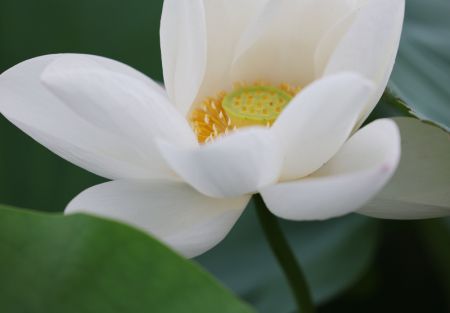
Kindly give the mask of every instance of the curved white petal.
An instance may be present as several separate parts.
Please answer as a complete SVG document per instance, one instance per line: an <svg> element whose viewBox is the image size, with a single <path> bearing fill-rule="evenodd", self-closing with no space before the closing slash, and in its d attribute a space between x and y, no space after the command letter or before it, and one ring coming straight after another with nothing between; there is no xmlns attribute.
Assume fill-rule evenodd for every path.
<svg viewBox="0 0 450 313"><path fill-rule="evenodd" d="M333 53L337 46L351 26L354 22L360 10L356 7L355 9L339 19L331 28L323 34L315 48L314 57L314 61L315 77L322 77Z"/></svg>
<svg viewBox="0 0 450 313"><path fill-rule="evenodd" d="M228 199L216 199L205 197L184 183L162 180L154 180L150 181L114 181L95 186L86 190L71 201L66 209L65 214L86 213L108 218L129 224L153 235L187 257L194 257L212 248L224 238L233 226L247 205L250 196Z"/></svg>
<svg viewBox="0 0 450 313"><path fill-rule="evenodd" d="M66 105L88 122L105 131L125 138L128 142L133 143L146 161L144 165L148 170L149 175L162 175L170 172L162 158L154 142L154 138L160 138L178 145L192 146L196 144L196 138L185 118L171 105L166 97L140 80L133 77L112 71L102 66L89 57L80 55L67 55L59 58L46 67L41 76L42 83Z"/></svg>
<svg viewBox="0 0 450 313"><path fill-rule="evenodd" d="M297 181L282 183L262 189L261 193L268 208L275 214L283 218L294 220L321 220L347 214L360 208L382 189L393 174L397 166L400 156L400 138L397 126L390 120L377 120L357 132L326 165L309 177Z"/></svg>
<svg viewBox="0 0 450 313"><path fill-rule="evenodd" d="M197 100L200 101L221 91L231 88L233 83L231 79L230 72L231 66L233 62L237 45L241 35L252 19L260 10L268 0L248 0L244 1L238 0L204 0L206 22L207 40L207 62L205 75Z"/></svg>
<svg viewBox="0 0 450 313"><path fill-rule="evenodd" d="M295 179L306 176L317 170L335 154L348 138L363 107L373 90L372 84L361 76L351 73L335 74L316 81L298 94L281 114L273 125L272 130L284 148L285 160L282 175L283 180Z"/></svg>
<svg viewBox="0 0 450 313"><path fill-rule="evenodd" d="M68 88L64 89L57 77L47 77L47 85L51 85L63 93L59 96L70 102L70 106L65 104L42 83L41 76L44 71L48 70L47 74L51 74L57 64L63 65L64 61L83 59L104 69L104 73L115 73L110 76L126 77L126 81L132 81L156 97L163 98L163 90L147 77L125 65L105 58L85 55L49 55L32 59L19 64L0 75L0 112L8 119L32 137L62 157L90 171L102 176L113 179L118 178L142 178L160 176L167 176L170 172L163 162L153 164L148 160L153 160L152 155L144 154L141 148L141 142L137 142L112 130L104 127L108 121L107 117L103 119L104 124L94 123L85 119L91 109L98 120L103 118L100 110L95 111L93 106L89 106L84 102L85 98L79 104L75 100L79 90ZM102 81L92 82L96 86L104 89L108 88L108 78L104 77ZM107 104L101 100L102 95L93 91L89 96L98 103ZM87 80L78 82L82 85L91 82ZM110 114L109 106L104 115ZM78 86L74 80L72 87ZM110 91L112 96L115 91ZM114 103L110 103L113 109Z"/></svg>
<svg viewBox="0 0 450 313"><path fill-rule="evenodd" d="M384 91L393 68L399 45L403 22L405 2L404 0L368 0L359 10L351 26L333 52L325 69L324 75L328 75L334 73L342 71L354 71L359 73L374 82L377 86L377 91L374 95L368 102L365 109L361 114L360 125L374 108Z"/></svg>
<svg viewBox="0 0 450 313"><path fill-rule="evenodd" d="M113 71L96 62L92 57L84 55L64 55L47 66L41 75L41 79L44 85L74 111L88 121L106 131L128 136L130 140L138 140L145 145L151 137L158 136L181 144L197 141L187 121L169 102L166 95L160 92L159 87L155 90L156 83L150 85L143 81L122 73Z"/></svg>
<svg viewBox="0 0 450 313"><path fill-rule="evenodd" d="M246 128L222 137L211 143L192 149L185 149L171 145L165 142L160 142L161 153L172 168L177 174L199 191L209 196L216 197L231 197L253 192L276 181L280 173L282 162L282 153L276 139L268 129L260 128Z"/></svg>
<svg viewBox="0 0 450 313"><path fill-rule="evenodd" d="M192 0L188 1L170 0L165 0L162 13L160 33L162 60L165 85L171 99L184 115L188 112L195 99L201 85L205 72L207 59L206 52L207 50L205 12L203 0Z"/></svg>
<svg viewBox="0 0 450 313"><path fill-rule="evenodd" d="M312 1L270 0L261 11L257 14L248 28L242 36L237 48L235 60L233 67L233 78L238 81L245 81L252 82L256 80L268 80L274 83L287 82L292 84L305 85L314 80L315 76L314 65L314 55L315 49L322 35L343 16L353 9L356 1L350 0L320 0Z"/></svg>
<svg viewBox="0 0 450 313"><path fill-rule="evenodd" d="M405 118L401 117L394 119L400 129L402 140L402 156L399 167L392 179L378 195L368 204L361 209L359 213L379 218L400 219L418 219L442 217L450 215L450 139L449 134L438 128L413 118Z"/></svg>

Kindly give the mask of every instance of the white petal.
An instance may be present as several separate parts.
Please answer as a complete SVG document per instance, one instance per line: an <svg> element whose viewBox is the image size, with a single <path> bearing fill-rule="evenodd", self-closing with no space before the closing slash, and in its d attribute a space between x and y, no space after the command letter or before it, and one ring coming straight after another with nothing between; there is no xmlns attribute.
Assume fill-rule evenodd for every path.
<svg viewBox="0 0 450 313"><path fill-rule="evenodd" d="M314 80L315 76L314 65L314 55L315 49L323 34L342 17L354 8L354 0L318 0L314 1L270 0L261 12L256 15L252 23L242 36L236 52L236 61L233 68L233 79L252 82L256 80L268 80L273 83L288 82L292 84L305 85Z"/></svg>
<svg viewBox="0 0 450 313"><path fill-rule="evenodd" d="M162 58L164 78L166 88L171 99L184 115L188 112L198 92L205 73L207 57L205 13L204 5L202 0L179 1L177 0L165 0L162 13L160 34Z"/></svg>
<svg viewBox="0 0 450 313"><path fill-rule="evenodd" d="M192 146L196 144L196 138L186 120L168 101L164 95L156 91L140 80L133 77L112 71L102 66L87 56L73 55L68 55L59 58L46 67L41 77L45 86L75 112L90 123L105 131L125 138L128 142L133 143L146 161L144 165L152 175L165 173L169 174L170 170L165 164L154 142L154 138L160 138L178 145Z"/></svg>
<svg viewBox="0 0 450 313"><path fill-rule="evenodd" d="M268 0L248 0L244 1L238 0L204 0L206 22L207 40L207 62L206 71L202 86L196 100L201 101L207 97L212 96L223 90L231 88L233 83L231 79L230 72L231 66L233 62L238 41L244 30L252 19Z"/></svg>
<svg viewBox="0 0 450 313"><path fill-rule="evenodd" d="M205 197L184 183L160 180L150 181L114 181L95 186L84 191L73 200L66 209L65 214L80 213L87 213L102 217L108 218L129 224L153 235L187 257L194 257L212 248L226 236L241 214L248 203L249 196L230 199L216 199Z"/></svg>
<svg viewBox="0 0 450 313"><path fill-rule="evenodd" d="M261 193L268 208L275 214L283 218L295 220L321 220L347 214L360 208L376 195L387 182L395 171L400 157L400 139L398 129L394 122L389 120L377 120L357 132L327 164L311 176L297 181L282 183L262 189Z"/></svg>
<svg viewBox="0 0 450 313"><path fill-rule="evenodd" d="M385 89L394 64L400 40L404 14L404 8L405 4L404 0L369 0L361 7L350 28L346 33L336 48L332 53L324 73L326 75L342 71L354 71L359 73L374 82L377 86L377 91L367 104L361 116L360 123L362 123L375 106L380 98Z"/></svg>
<svg viewBox="0 0 450 313"><path fill-rule="evenodd" d="M168 163L176 173L200 192L213 197L231 197L254 192L263 187L274 183L278 178L282 163L282 153L275 138L268 129L260 128L246 128L222 137L211 143L192 149L182 149L161 141L160 146L162 154Z"/></svg>
<svg viewBox="0 0 450 313"><path fill-rule="evenodd" d="M342 17L329 29L323 35L315 48L314 59L315 77L322 77L333 53L344 36L354 22L357 16L360 11L357 7L346 15Z"/></svg>
<svg viewBox="0 0 450 313"><path fill-rule="evenodd" d="M86 120L50 92L41 82L40 78L46 67L57 59L76 57L69 55L49 55L29 60L15 66L4 73L0 77L0 112L8 119L32 137L56 153L70 161L96 174L109 178L140 178L158 176L166 176L168 171L166 166L155 172L150 171L158 167L148 168L148 155L143 156L136 144L127 138L101 128ZM114 61L99 57L91 56L83 56L102 66L110 71L140 82L156 94L163 94L162 89L143 75L127 66Z"/></svg>
<svg viewBox="0 0 450 313"><path fill-rule="evenodd" d="M367 215L381 218L398 219L418 219L450 216L450 139L449 134L436 127L424 123L412 118L394 118L402 134L402 156L399 167L393 178L379 194L376 198L358 212Z"/></svg>
<svg viewBox="0 0 450 313"><path fill-rule="evenodd" d="M294 179L306 176L317 170L335 154L348 138L364 105L371 94L373 88L371 83L357 74L349 73L342 73L337 75L331 75L315 82L306 88L292 100L276 121L272 128L284 148L285 154L285 162L282 174L282 180Z"/></svg>

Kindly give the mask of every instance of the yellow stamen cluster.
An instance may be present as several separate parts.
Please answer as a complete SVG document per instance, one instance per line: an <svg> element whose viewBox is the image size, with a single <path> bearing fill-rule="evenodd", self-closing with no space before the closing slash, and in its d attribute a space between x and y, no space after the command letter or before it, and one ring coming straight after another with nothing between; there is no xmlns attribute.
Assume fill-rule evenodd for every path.
<svg viewBox="0 0 450 313"><path fill-rule="evenodd" d="M200 143L207 143L222 135L225 135L239 127L255 125L260 125L270 127L285 107L290 101L301 89L287 84L281 84L276 87L264 82L257 82L251 85L241 84L236 84L232 92L228 93L224 92L219 93L216 97L204 100L199 107L193 110L190 117L190 121Z"/></svg>
<svg viewBox="0 0 450 313"><path fill-rule="evenodd" d="M230 131L236 128L231 122L231 121L222 107L222 101L226 94L225 92L221 92L217 97L204 100L201 107L193 110L190 117L190 121L199 142L204 143L211 141L215 138L222 134L226 134Z"/></svg>

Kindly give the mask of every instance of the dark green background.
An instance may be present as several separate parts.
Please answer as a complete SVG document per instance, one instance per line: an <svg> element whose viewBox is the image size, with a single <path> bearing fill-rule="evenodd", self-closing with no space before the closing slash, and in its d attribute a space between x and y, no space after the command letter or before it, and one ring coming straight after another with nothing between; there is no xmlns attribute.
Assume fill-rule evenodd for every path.
<svg viewBox="0 0 450 313"><path fill-rule="evenodd" d="M56 0L0 0L0 72L26 59L43 54L62 52L77 52L101 55L124 62L142 71L157 80L162 80L158 33L162 0L80 0L76 1ZM448 238L448 230L440 220L424 222L381 222L380 244L374 253L370 268L357 278L358 283L348 290L337 300L329 301L321 307L321 312L447 312L450 286L448 254L443 253L448 247L441 237ZM390 86L400 95L407 100L418 114L438 122L446 127L450 126L450 91L448 87L450 68L450 3L445 0L408 0L407 20L399 57ZM71 198L84 189L104 180L73 166L49 152L23 134L0 116L0 203L46 211L61 211ZM245 232L243 220L224 244L225 248L233 240L240 240L237 234ZM221 253L220 247L203 257L201 261L206 263ZM242 295L251 302L261 301L256 294ZM227 270L219 267L211 269L219 276L225 275ZM331 260L324 265L323 272L333 266ZM285 227L296 228L300 224L286 223ZM386 113L386 108L380 107L377 112L381 114ZM363 220L372 226L379 223ZM313 224L304 227L317 228Z"/></svg>

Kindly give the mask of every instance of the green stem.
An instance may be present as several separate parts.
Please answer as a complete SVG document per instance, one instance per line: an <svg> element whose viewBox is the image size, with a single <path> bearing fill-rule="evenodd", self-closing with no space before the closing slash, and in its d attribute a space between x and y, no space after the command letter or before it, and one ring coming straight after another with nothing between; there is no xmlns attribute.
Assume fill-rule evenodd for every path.
<svg viewBox="0 0 450 313"><path fill-rule="evenodd" d="M294 297L296 301L299 312L304 313L314 313L315 310L310 291L302 270L283 233L277 219L267 208L261 196L257 193L253 198L261 225L263 230L272 250L284 272L285 276L289 283Z"/></svg>

